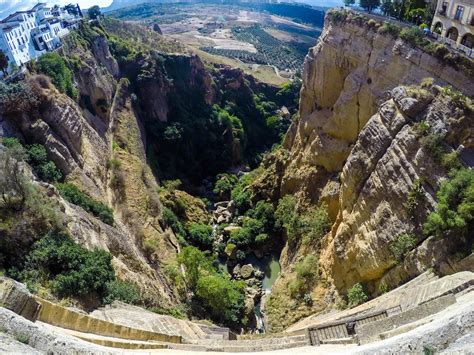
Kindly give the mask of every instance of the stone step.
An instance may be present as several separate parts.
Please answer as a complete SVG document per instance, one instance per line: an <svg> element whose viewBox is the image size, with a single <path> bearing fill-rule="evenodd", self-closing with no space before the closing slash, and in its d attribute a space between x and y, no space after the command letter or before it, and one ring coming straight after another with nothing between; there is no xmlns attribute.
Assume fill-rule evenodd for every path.
<svg viewBox="0 0 474 355"><path fill-rule="evenodd" d="M198 345L211 346L219 347L222 346L259 346L272 345L293 343L306 342L308 343L308 339L306 334L302 335L298 335L282 337L273 338L273 337L257 339L250 339L228 340L200 339L190 342L190 343Z"/></svg>
<svg viewBox="0 0 474 355"><path fill-rule="evenodd" d="M206 351L221 352L252 352L267 351L271 351L289 349L302 347L309 346L308 341L302 341L298 342L294 342L283 344L277 344L271 345L273 344L262 345L258 346L258 345L253 346L249 344L250 345L241 346L237 345L231 346L215 346L217 347L211 346L207 347Z"/></svg>
<svg viewBox="0 0 474 355"><path fill-rule="evenodd" d="M357 340L355 338L351 337L345 337L347 338L329 339L321 340L321 344L327 344L325 345L334 344L340 344L344 345L351 344L357 344Z"/></svg>

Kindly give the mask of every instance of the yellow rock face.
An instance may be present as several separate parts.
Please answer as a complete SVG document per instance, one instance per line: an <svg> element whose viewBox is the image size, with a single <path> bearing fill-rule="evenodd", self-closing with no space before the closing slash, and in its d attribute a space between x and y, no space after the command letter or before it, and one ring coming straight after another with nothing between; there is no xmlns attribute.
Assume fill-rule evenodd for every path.
<svg viewBox="0 0 474 355"><path fill-rule="evenodd" d="M466 74L440 62L435 58L388 34L381 34L369 26L348 20L335 24L327 20L318 44L309 51L305 61L298 122L289 129L283 145L289 158L269 163L261 179L271 181L277 192L268 192L268 196L295 194L302 205L326 203L331 219L335 221L330 233L312 251L300 245L284 248L281 259L283 277L291 273L292 266L300 257L313 252L319 253L320 280L325 284L329 307L356 282L363 282L373 294L377 294L379 285L383 282L391 288L431 267L442 265L443 270L454 270L448 255L453 247L448 241L440 243L424 237L421 228L427 214L435 205L435 192L447 171L424 150L412 126L416 121L429 120L430 126L450 132L445 138L454 149L461 145L469 148L472 144L467 133L474 124L472 115L454 114L449 105L449 98L438 94L434 88L431 93L418 96L405 87L412 85L419 85L424 78L432 77L436 85L450 85L471 97L474 93L474 80ZM419 246L408 255L403 263L397 262L389 247L401 233L414 233L420 237ZM415 219L408 215L406 205L407 198L418 178L423 180L423 201ZM274 297L279 297L277 288Z"/></svg>

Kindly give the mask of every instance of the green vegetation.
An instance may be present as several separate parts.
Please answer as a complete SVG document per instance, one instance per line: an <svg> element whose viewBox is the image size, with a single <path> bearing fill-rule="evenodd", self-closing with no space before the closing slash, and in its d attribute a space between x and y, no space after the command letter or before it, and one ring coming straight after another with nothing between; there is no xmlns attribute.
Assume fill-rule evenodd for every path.
<svg viewBox="0 0 474 355"><path fill-rule="evenodd" d="M0 69L4 75L5 77L7 74L8 64L8 60L7 57L3 51L0 51Z"/></svg>
<svg viewBox="0 0 474 355"><path fill-rule="evenodd" d="M416 179L412 187L412 190L409 192L406 204L405 205L407 212L410 217L410 218L414 219L416 216L417 209L424 197L424 192L422 180L418 179Z"/></svg>
<svg viewBox="0 0 474 355"><path fill-rule="evenodd" d="M199 247L204 250L208 250L212 248L213 240L212 234L213 232L212 227L206 224L192 223L188 228L187 239L191 244Z"/></svg>
<svg viewBox="0 0 474 355"><path fill-rule="evenodd" d="M403 28L400 33L399 37L409 43L415 46L418 46L423 47L429 44L429 42L426 38L424 33L419 27L413 26L414 27Z"/></svg>
<svg viewBox="0 0 474 355"><path fill-rule="evenodd" d="M417 244L417 239L415 235L411 233L403 233L398 236L394 242L390 245L390 249L393 254L398 262L401 262L405 258L406 254L415 248Z"/></svg>
<svg viewBox="0 0 474 355"><path fill-rule="evenodd" d="M132 283L115 280L107 283L105 295L103 299L103 304L109 304L116 300L118 300L130 304L137 304L141 303L141 299L139 290L137 286Z"/></svg>
<svg viewBox="0 0 474 355"><path fill-rule="evenodd" d="M25 344L29 344L30 339L29 335L25 334L19 334L15 336L15 339L21 343Z"/></svg>
<svg viewBox="0 0 474 355"><path fill-rule="evenodd" d="M292 281L288 284L289 291L292 298L301 299L308 298L307 294L313 287L317 277L317 258L312 254L306 256L303 260L296 264L295 268L296 274L296 279Z"/></svg>
<svg viewBox="0 0 474 355"><path fill-rule="evenodd" d="M348 305L351 309L352 308L363 303L364 303L369 300L369 297L366 291L361 283L356 283L349 289L347 295L348 301Z"/></svg>
<svg viewBox="0 0 474 355"><path fill-rule="evenodd" d="M99 18L101 14L101 10L99 6L97 5L90 7L87 12L90 19L95 19Z"/></svg>
<svg viewBox="0 0 474 355"><path fill-rule="evenodd" d="M473 232L474 210L474 170L463 168L451 172L448 179L442 183L440 188L436 195L438 201L435 211L430 213L424 226L424 232L428 235L434 235L440 238L445 237L454 237L459 238L472 236Z"/></svg>
<svg viewBox="0 0 474 355"><path fill-rule="evenodd" d="M226 200L230 199L231 193L238 181L238 178L232 174L223 173L217 175L216 181L213 189L213 193L221 200Z"/></svg>
<svg viewBox="0 0 474 355"><path fill-rule="evenodd" d="M40 179L49 182L56 182L62 179L62 174L56 166L54 162L48 160L46 149L43 145L37 144L30 145L25 148L23 146L16 138L3 138L2 142L4 146L14 151L17 159L28 161Z"/></svg>
<svg viewBox="0 0 474 355"><path fill-rule="evenodd" d="M104 222L110 225L114 225L113 211L111 208L100 202L93 199L89 196L83 192L76 186L70 183L63 183L56 185L62 197L68 201L81 207L88 212L92 214Z"/></svg>
<svg viewBox="0 0 474 355"><path fill-rule="evenodd" d="M184 248L178 256L178 262L184 265L186 269L186 284L194 293L193 302L193 311L204 318L210 315L211 319L234 328L245 324L246 320L243 316L244 306L244 293L245 283L241 281L234 281L230 280L229 275L225 275L218 272L213 263L212 258L195 248L190 246Z"/></svg>
<svg viewBox="0 0 474 355"><path fill-rule="evenodd" d="M280 40L270 35L259 25L255 25L250 27L244 27L236 26L232 28L233 36L238 40L248 43L253 44L257 51L256 53L243 50L220 49L213 47L201 47L200 49L209 53L238 59L244 62L249 63L272 65L276 66L280 70L288 69L300 71L308 48L306 46L302 46L295 42L288 43Z"/></svg>
<svg viewBox="0 0 474 355"><path fill-rule="evenodd" d="M287 195L279 200L279 203L275 213L276 227L281 228L285 231L289 242L295 242L301 238L304 243L308 244L319 240L330 230L331 224L327 210L327 208L324 204L318 207L311 208L305 211L299 211L297 206L296 199L294 196Z"/></svg>
<svg viewBox="0 0 474 355"><path fill-rule="evenodd" d="M53 52L51 53L47 53L40 57L37 61L36 66L38 71L50 77L52 81L56 87L60 92L65 93L69 96L74 99L77 97L77 90L74 85L73 80L73 76L72 72L68 67L66 61L58 54Z"/></svg>

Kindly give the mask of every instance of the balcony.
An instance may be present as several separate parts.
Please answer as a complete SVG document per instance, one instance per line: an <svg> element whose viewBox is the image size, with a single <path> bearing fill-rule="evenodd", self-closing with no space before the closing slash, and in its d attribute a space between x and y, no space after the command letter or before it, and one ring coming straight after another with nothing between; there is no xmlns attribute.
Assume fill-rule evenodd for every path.
<svg viewBox="0 0 474 355"><path fill-rule="evenodd" d="M446 16L447 10L446 8L441 8L443 9L438 10L438 14L442 16Z"/></svg>

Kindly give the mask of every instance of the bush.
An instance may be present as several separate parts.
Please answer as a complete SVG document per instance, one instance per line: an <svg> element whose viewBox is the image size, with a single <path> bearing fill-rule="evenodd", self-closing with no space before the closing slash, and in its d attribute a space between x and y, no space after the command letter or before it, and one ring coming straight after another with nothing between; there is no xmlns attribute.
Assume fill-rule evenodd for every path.
<svg viewBox="0 0 474 355"><path fill-rule="evenodd" d="M83 208L83 209L92 214L98 218L105 223L112 225L114 225L113 210L104 204L100 202L93 199L86 194L80 191L78 187L70 183L65 183L61 184L56 185L62 197L68 201Z"/></svg>
<svg viewBox="0 0 474 355"><path fill-rule="evenodd" d="M288 286L290 291L290 295L294 298L302 298L305 294L309 292L313 286L317 276L317 258L312 254L306 256L303 260L296 264L295 268L296 274L296 280L291 281Z"/></svg>
<svg viewBox="0 0 474 355"><path fill-rule="evenodd" d="M239 214L243 214L253 205L251 200L252 194L249 187L252 182L253 178L250 174L246 174L241 177L236 185L232 190L231 197L235 204L237 210Z"/></svg>
<svg viewBox="0 0 474 355"><path fill-rule="evenodd" d="M323 204L323 205L312 209L306 212L302 217L304 227L304 231L305 235L304 240L306 242L312 242L321 239L324 235L330 231L331 226L331 222L327 210L327 206Z"/></svg>
<svg viewBox="0 0 474 355"><path fill-rule="evenodd" d="M409 43L415 46L420 46L422 47L430 43L429 42L425 37L425 36L424 32L418 27L415 26L407 28L403 28L400 33L400 38Z"/></svg>
<svg viewBox="0 0 474 355"><path fill-rule="evenodd" d="M250 217L260 221L263 225L266 230L273 230L274 226L274 208L271 203L261 200L257 202L254 209L247 211L247 215Z"/></svg>
<svg viewBox="0 0 474 355"><path fill-rule="evenodd" d="M132 283L115 280L107 283L106 288L106 295L103 299L103 304L109 304L116 300L124 302L130 304L139 304L141 299L139 290L136 284Z"/></svg>
<svg viewBox="0 0 474 355"><path fill-rule="evenodd" d="M201 248L202 249L207 250L212 248L213 240L212 233L213 235L213 230L211 226L204 224L192 223L188 229L188 241L192 244Z"/></svg>
<svg viewBox="0 0 474 355"><path fill-rule="evenodd" d="M38 71L50 77L52 81L56 87L60 92L65 93L69 96L74 99L77 97L77 90L74 85L73 80L73 75L71 71L68 67L65 61L59 54L55 53L46 53L38 59L37 63L37 67Z"/></svg>
<svg viewBox="0 0 474 355"><path fill-rule="evenodd" d="M297 202L295 196L287 195L280 199L275 213L275 227L285 230L289 241L293 241L300 232L302 226L297 211Z"/></svg>
<svg viewBox="0 0 474 355"><path fill-rule="evenodd" d="M61 171L57 168L54 162L48 160L46 150L44 146L39 144L34 144L27 147L28 162L30 163L35 171L38 175L40 179L49 182L56 182L62 179L62 175Z"/></svg>
<svg viewBox="0 0 474 355"><path fill-rule="evenodd" d="M217 274L200 277L197 284L196 295L203 304L210 312L212 318L224 323L231 325L240 325L242 322L244 307L244 295L245 283L242 281L232 281L225 277Z"/></svg>
<svg viewBox="0 0 474 355"><path fill-rule="evenodd" d="M411 219L416 217L416 212L419 205L424 197L424 191L422 182L420 179L416 179L414 182L412 189L409 193L408 196L407 201L405 205L407 212Z"/></svg>
<svg viewBox="0 0 474 355"><path fill-rule="evenodd" d="M174 233L182 237L183 238L185 237L186 233L181 223L177 217L172 210L166 207L163 208L163 213L162 218L164 226L168 227L172 229Z"/></svg>
<svg viewBox="0 0 474 355"><path fill-rule="evenodd" d="M415 235L410 233L403 233L398 236L395 241L391 244L390 249L393 254L398 262L402 262L406 255L406 254L415 248L417 244L417 239Z"/></svg>
<svg viewBox="0 0 474 355"><path fill-rule="evenodd" d="M97 295L101 298L107 296L107 284L115 280L115 276L113 268L111 264L112 257L108 252L101 250L90 251L74 243L70 237L65 233L56 233L54 234L49 234L38 241L34 244L32 249L26 258L25 269L21 274L23 279L38 279L45 278L51 281L51 288L59 297Z"/></svg>
<svg viewBox="0 0 474 355"><path fill-rule="evenodd" d="M230 199L232 190L235 186L238 181L237 177L235 175L231 174L223 173L225 174L221 174L217 175L217 179L215 184L214 186L213 193L217 196L222 200Z"/></svg>
<svg viewBox="0 0 474 355"><path fill-rule="evenodd" d="M424 231L426 235L434 235L440 238L450 235L459 237L473 235L474 205L474 171L470 169L464 169L455 170L450 173L450 178L443 182L439 190L436 195L438 203L434 211L430 213L424 226Z"/></svg>
<svg viewBox="0 0 474 355"><path fill-rule="evenodd" d="M364 288L361 283L357 283L351 287L348 291L347 295L348 301L348 306L351 308L366 302L369 298Z"/></svg>

